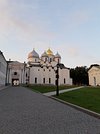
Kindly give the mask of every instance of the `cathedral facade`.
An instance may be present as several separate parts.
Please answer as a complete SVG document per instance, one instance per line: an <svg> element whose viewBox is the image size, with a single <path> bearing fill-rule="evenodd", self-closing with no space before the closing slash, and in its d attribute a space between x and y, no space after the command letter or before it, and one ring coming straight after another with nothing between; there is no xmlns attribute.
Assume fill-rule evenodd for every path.
<svg viewBox="0 0 100 134"><path fill-rule="evenodd" d="M8 66L7 81L8 83L13 85L26 84L47 84L56 85L56 73L58 67L58 84L61 85L72 85L72 79L70 77L70 70L64 66L65 65L61 63L61 57L58 52L54 55L50 48L41 55L41 56L33 49L28 55L28 62L26 63L22 63L15 61L9 61Z"/></svg>

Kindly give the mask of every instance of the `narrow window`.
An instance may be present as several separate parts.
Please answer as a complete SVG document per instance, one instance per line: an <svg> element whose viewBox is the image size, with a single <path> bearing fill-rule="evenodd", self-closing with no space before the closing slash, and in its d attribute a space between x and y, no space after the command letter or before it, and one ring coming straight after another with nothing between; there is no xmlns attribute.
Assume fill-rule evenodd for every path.
<svg viewBox="0 0 100 134"><path fill-rule="evenodd" d="M37 82L37 78L35 76L35 85Z"/></svg>
<svg viewBox="0 0 100 134"><path fill-rule="evenodd" d="M94 77L94 86L96 86L96 77Z"/></svg>
<svg viewBox="0 0 100 134"><path fill-rule="evenodd" d="M50 62L52 62L52 58L50 58Z"/></svg>
<svg viewBox="0 0 100 134"><path fill-rule="evenodd" d="M0 63L0 71L1 69L1 61Z"/></svg>
<svg viewBox="0 0 100 134"><path fill-rule="evenodd" d="M47 58L45 58L45 63L47 60Z"/></svg>
<svg viewBox="0 0 100 134"><path fill-rule="evenodd" d="M43 82L45 85L45 78L43 78Z"/></svg>
<svg viewBox="0 0 100 134"><path fill-rule="evenodd" d="M66 83L66 79L64 77L64 85Z"/></svg>
<svg viewBox="0 0 100 134"><path fill-rule="evenodd" d="M51 84L51 78L49 78L49 84Z"/></svg>
<svg viewBox="0 0 100 134"><path fill-rule="evenodd" d="M60 59L58 59L58 64L60 61Z"/></svg>

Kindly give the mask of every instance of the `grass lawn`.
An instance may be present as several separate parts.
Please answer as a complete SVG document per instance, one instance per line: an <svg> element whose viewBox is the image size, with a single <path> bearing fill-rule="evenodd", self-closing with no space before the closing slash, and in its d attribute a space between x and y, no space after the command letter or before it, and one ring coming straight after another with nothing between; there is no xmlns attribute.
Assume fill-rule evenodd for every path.
<svg viewBox="0 0 100 134"><path fill-rule="evenodd" d="M60 94L57 98L61 99L68 102L75 104L90 110L94 111L98 113L100 113L100 87L86 87L81 89L80 89L64 93Z"/></svg>
<svg viewBox="0 0 100 134"><path fill-rule="evenodd" d="M40 92L41 93L45 93L49 92L56 91L56 86L50 85L29 85L28 87L34 91ZM72 85L74 86L65 85L61 85L63 86L59 86L59 90L67 89L77 87L79 86Z"/></svg>

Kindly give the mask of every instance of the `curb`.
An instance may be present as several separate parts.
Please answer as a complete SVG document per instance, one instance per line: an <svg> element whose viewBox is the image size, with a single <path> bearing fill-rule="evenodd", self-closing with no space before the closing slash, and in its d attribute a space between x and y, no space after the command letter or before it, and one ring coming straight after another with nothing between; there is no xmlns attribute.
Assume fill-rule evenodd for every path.
<svg viewBox="0 0 100 134"><path fill-rule="evenodd" d="M67 89L59 90L59 94L71 91L77 90L83 88L85 86L80 86L82 87L76 87ZM51 96L56 94L56 91L52 91L52 92L43 93L43 95L50 97Z"/></svg>
<svg viewBox="0 0 100 134"><path fill-rule="evenodd" d="M100 119L100 114L92 111L84 108L71 103L65 101L54 97L52 96L48 97L51 98L62 103L67 105L78 110L83 112L96 118Z"/></svg>
<svg viewBox="0 0 100 134"><path fill-rule="evenodd" d="M2 86L1 88L0 86L0 91L5 89L11 86Z"/></svg>

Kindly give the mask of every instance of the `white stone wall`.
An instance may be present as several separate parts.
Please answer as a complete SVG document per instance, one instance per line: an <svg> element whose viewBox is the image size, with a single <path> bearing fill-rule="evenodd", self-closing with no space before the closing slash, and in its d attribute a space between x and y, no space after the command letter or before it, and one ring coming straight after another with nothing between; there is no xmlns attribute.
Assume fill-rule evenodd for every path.
<svg viewBox="0 0 100 134"><path fill-rule="evenodd" d="M70 77L69 71L70 73L69 69L59 69L59 77L60 75L59 80L59 84L62 85L67 85L65 84L69 85L72 85L72 79ZM64 79L65 79L65 80L64 81Z"/></svg>
<svg viewBox="0 0 100 134"><path fill-rule="evenodd" d="M100 85L100 69L96 67L92 67L88 72L89 80L89 85L94 86Z"/></svg>
<svg viewBox="0 0 100 134"><path fill-rule="evenodd" d="M15 62L11 62L11 64L10 62L8 66L7 79L7 83L12 84L12 80L14 79L18 79L19 80L19 84L25 84L26 82L26 73L27 69L25 68L24 67L24 63ZM14 75L15 71L17 74L18 75Z"/></svg>
<svg viewBox="0 0 100 134"><path fill-rule="evenodd" d="M5 85L6 77L6 73L7 63L1 53L0 55L0 86Z"/></svg>
<svg viewBox="0 0 100 134"><path fill-rule="evenodd" d="M44 77L45 79L45 83L44 84L52 84L54 85L55 83L55 74L53 69L51 68L53 67L49 67L47 70L47 67L42 67L44 68L38 67L31 67L30 70L30 84L35 84L35 78L37 78L37 84L43 84L43 80ZM51 82L49 83L49 77L51 80Z"/></svg>
<svg viewBox="0 0 100 134"><path fill-rule="evenodd" d="M49 84L55 85L56 75L54 69L51 67L47 67L49 68L45 67L41 68L42 67L31 67L30 70L30 84L36 84L35 82L35 78L37 78L37 84ZM59 85L67 84L72 85L72 79L70 79L69 73L69 69L59 69ZM43 83L43 78L45 78L45 83ZM64 80L65 78L65 82L64 84Z"/></svg>

